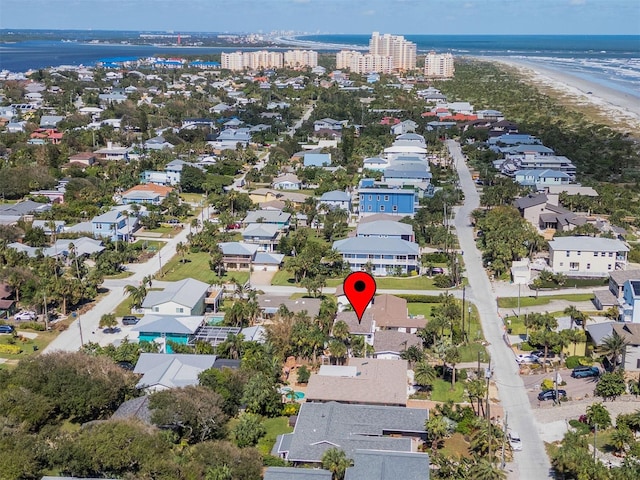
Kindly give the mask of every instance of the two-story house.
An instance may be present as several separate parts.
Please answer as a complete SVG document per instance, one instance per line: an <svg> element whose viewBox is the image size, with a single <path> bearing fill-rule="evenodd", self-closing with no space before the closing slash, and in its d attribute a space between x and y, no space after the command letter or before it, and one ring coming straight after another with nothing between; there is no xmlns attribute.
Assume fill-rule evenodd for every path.
<svg viewBox="0 0 640 480"><path fill-rule="evenodd" d="M153 183L147 183L149 184L138 185L131 188L123 193L121 199L121 204L145 204L160 205L173 190L174 188Z"/></svg>
<svg viewBox="0 0 640 480"><path fill-rule="evenodd" d="M252 223L247 225L242 234L243 241L246 243L258 245L258 251L267 252L274 252L279 242L281 236L281 232L277 225L266 223Z"/></svg>
<svg viewBox="0 0 640 480"><path fill-rule="evenodd" d="M242 223L246 226L253 223L270 224L276 225L279 230L284 230L288 228L290 222L291 214L278 210L255 210L253 211L248 211Z"/></svg>
<svg viewBox="0 0 640 480"><path fill-rule="evenodd" d="M294 174L289 173L277 177L273 179L272 184L272 188L279 190L300 190L302 185L302 184L298 177Z"/></svg>
<svg viewBox="0 0 640 480"><path fill-rule="evenodd" d="M415 237L412 225L407 223L397 222L385 220L371 222L359 223L356 230L356 236L359 237L395 238L411 242L415 242Z"/></svg>
<svg viewBox="0 0 640 480"><path fill-rule="evenodd" d="M347 120L340 121L329 118L322 118L324 119L314 121L314 131L317 132L325 129L330 130L341 131L343 127L345 127L347 123Z"/></svg>
<svg viewBox="0 0 640 480"><path fill-rule="evenodd" d="M584 236L569 236L565 237L559 237L549 242L549 265L554 273L561 273L569 276L606 277L614 270L626 270L628 248L622 241L614 239Z"/></svg>
<svg viewBox="0 0 640 480"><path fill-rule="evenodd" d="M92 229L92 233L94 237L108 238L112 241L131 241L133 233L138 228L138 219L135 215L129 214L117 209L112 209L105 213L94 217L91 221Z"/></svg>
<svg viewBox="0 0 640 480"><path fill-rule="evenodd" d="M414 216L418 203L418 194L416 190L412 188L377 188L372 186L359 188L359 215L364 216L379 213L384 213L393 215Z"/></svg>
<svg viewBox="0 0 640 480"><path fill-rule="evenodd" d="M331 210L336 208L346 210L347 212L351 212L352 204L351 199L351 195L343 191L335 190L333 191L325 192L318 201L319 205L325 205Z"/></svg>
<svg viewBox="0 0 640 480"><path fill-rule="evenodd" d="M640 280L640 270L635 269L633 270L618 270L610 272L608 287L608 289L598 290L594 290L594 303L599 310L604 310L615 306L619 307L622 302L623 304L624 286L627 281L633 281Z"/></svg>
<svg viewBox="0 0 640 480"><path fill-rule="evenodd" d="M409 274L414 271L418 273L420 262L420 250L418 244L396 238L362 237L355 237L333 242L333 248L341 254L344 261L348 263L352 271L359 271L366 270L369 266L374 275L382 276L398 274Z"/></svg>

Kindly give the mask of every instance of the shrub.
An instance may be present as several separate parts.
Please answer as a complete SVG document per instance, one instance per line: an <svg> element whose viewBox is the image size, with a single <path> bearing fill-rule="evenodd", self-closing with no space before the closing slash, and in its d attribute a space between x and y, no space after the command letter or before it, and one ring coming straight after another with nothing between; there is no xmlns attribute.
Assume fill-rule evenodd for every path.
<svg viewBox="0 0 640 480"><path fill-rule="evenodd" d="M288 403L283 406L282 415L285 416L290 416L297 415L300 409L300 404L298 403Z"/></svg>
<svg viewBox="0 0 640 480"><path fill-rule="evenodd" d="M298 383L308 383L310 376L311 373L308 368L304 365L303 365L298 369L297 373L297 377Z"/></svg>
<svg viewBox="0 0 640 480"><path fill-rule="evenodd" d="M444 252L435 252L422 255L422 263L426 264L427 263L447 263L449 260L449 256Z"/></svg>
<svg viewBox="0 0 640 480"><path fill-rule="evenodd" d="M550 378L546 378L542 381L541 386L541 390L543 391L550 390L554 389L554 384L553 380L549 379Z"/></svg>
<svg viewBox="0 0 640 480"><path fill-rule="evenodd" d="M522 342L520 345L520 350L525 351L533 351L534 349L533 345L532 347L528 342Z"/></svg>
<svg viewBox="0 0 640 480"><path fill-rule="evenodd" d="M456 375L456 381L463 381L467 380L468 376L467 373L467 369L463 369L465 368L457 370Z"/></svg>
<svg viewBox="0 0 640 480"><path fill-rule="evenodd" d="M287 461L281 458L275 456L269 455L265 455L263 458L263 465L267 467L284 467L288 465Z"/></svg>
<svg viewBox="0 0 640 480"><path fill-rule="evenodd" d="M23 351L19 345L10 345L0 344L0 353L11 354L19 354Z"/></svg>
<svg viewBox="0 0 640 480"><path fill-rule="evenodd" d="M409 303L440 303L442 299L438 296L429 295L407 294L398 294L397 297L405 299Z"/></svg>
<svg viewBox="0 0 640 480"><path fill-rule="evenodd" d="M580 421L576 419L572 419L567 423L575 429L578 434L582 435L587 434L589 433L591 429L589 425Z"/></svg>
<svg viewBox="0 0 640 480"><path fill-rule="evenodd" d="M45 329L45 325L40 323L34 322L28 322L21 325L21 328L26 329L30 329L36 331L44 331Z"/></svg>
<svg viewBox="0 0 640 480"><path fill-rule="evenodd" d="M453 286L453 282L450 276L441 274L437 275L435 275L433 281L434 285L439 288L449 288Z"/></svg>
<svg viewBox="0 0 640 480"><path fill-rule="evenodd" d="M565 363L567 368L572 369L581 366L589 366L593 364L593 362L590 358L586 357L574 356L570 356L566 358Z"/></svg>
<svg viewBox="0 0 640 480"><path fill-rule="evenodd" d="M413 269L410 273L410 276L413 277L417 276L418 274L418 272L414 270Z"/></svg>

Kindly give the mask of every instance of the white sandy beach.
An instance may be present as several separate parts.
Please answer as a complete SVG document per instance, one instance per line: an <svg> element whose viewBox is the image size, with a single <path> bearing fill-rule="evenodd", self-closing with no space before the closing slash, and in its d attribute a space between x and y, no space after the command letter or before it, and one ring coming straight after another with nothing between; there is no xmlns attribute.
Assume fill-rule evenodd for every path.
<svg viewBox="0 0 640 480"><path fill-rule="evenodd" d="M640 130L640 102L637 97L604 86L567 73L544 67L538 64L521 59L516 59L509 57L491 57L486 59L499 62L518 69L523 74L531 77L534 83L552 88L574 98L579 102L592 105L604 112L612 112L618 119L635 129Z"/></svg>

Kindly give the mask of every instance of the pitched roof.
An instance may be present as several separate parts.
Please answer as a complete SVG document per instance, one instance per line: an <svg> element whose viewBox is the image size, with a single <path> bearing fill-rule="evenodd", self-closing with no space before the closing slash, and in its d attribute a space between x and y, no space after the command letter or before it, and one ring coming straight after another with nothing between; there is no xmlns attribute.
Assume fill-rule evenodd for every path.
<svg viewBox="0 0 640 480"><path fill-rule="evenodd" d="M375 214L360 218L358 224L359 227L364 224L380 221L388 221L396 223L401 221L405 217L397 215L393 215L381 213L377 213Z"/></svg>
<svg viewBox="0 0 640 480"><path fill-rule="evenodd" d="M384 352L392 352L400 354L402 352L412 346L422 346L422 340L415 334L393 330L377 330L374 335L374 342L373 346L376 354Z"/></svg>
<svg viewBox="0 0 640 480"><path fill-rule="evenodd" d="M337 447L345 451L347 457L351 458L358 449L412 452L412 440L406 437L390 436L388 432L394 432L418 435L424 434L424 425L429 412L425 409L411 409L403 407L342 404L336 402L318 403L307 402L302 404L293 433L280 436L271 453L288 452L287 457L289 461L311 462L318 463L326 449ZM392 360L380 360L386 362Z"/></svg>
<svg viewBox="0 0 640 480"><path fill-rule="evenodd" d="M613 326L614 322L603 322L587 324L585 328L591 338L593 342L596 346L600 346L604 338L610 336L613 330Z"/></svg>
<svg viewBox="0 0 640 480"><path fill-rule="evenodd" d="M373 317L370 308L367 308L364 313L361 321L359 321L354 311L350 311L338 312L336 316L335 322L342 321L346 323L349 328L349 333L354 334L371 334L373 330Z"/></svg>
<svg viewBox="0 0 640 480"><path fill-rule="evenodd" d="M157 194L166 197L169 193L173 191L173 187L164 186L156 184L150 183L149 184L137 185L129 189L123 193L123 197L132 194L138 194L142 192L149 192Z"/></svg>
<svg viewBox="0 0 640 480"><path fill-rule="evenodd" d="M364 223L360 222L357 227L356 232L357 236L391 236L412 235L414 234L412 225L396 221L388 220L379 220L377 221L372 221Z"/></svg>
<svg viewBox="0 0 640 480"><path fill-rule="evenodd" d="M297 313L305 310L309 316L313 318L318 315L320 308L321 300L316 298L305 298L291 299L286 296L277 296L269 294L264 294L262 295L258 295L257 299L259 307L267 313L273 313L277 311L281 305L286 306L288 310L293 313Z"/></svg>
<svg viewBox="0 0 640 480"><path fill-rule="evenodd" d="M236 256L254 256L259 247L255 244L248 244L240 242L223 242L218 244L223 254L223 255Z"/></svg>
<svg viewBox="0 0 640 480"><path fill-rule="evenodd" d="M620 336L625 338L630 344L635 346L640 345L640 324L632 323L624 322L626 323L613 323L613 330Z"/></svg>
<svg viewBox="0 0 640 480"><path fill-rule="evenodd" d="M407 300L388 294L384 294L374 297L373 304L370 308L371 313L377 327L382 328L397 328L401 327L414 328L423 328L426 324L426 319L408 318Z"/></svg>
<svg viewBox="0 0 640 480"><path fill-rule="evenodd" d="M307 387L306 395L307 401L333 401L363 404L396 405L406 405L407 399L407 360L376 359L370 358L350 358L347 363L351 367L355 367L357 373L352 376L335 376L331 374L323 374L323 369L328 370L333 366L322 365L318 374L312 374Z"/></svg>
<svg viewBox="0 0 640 480"><path fill-rule="evenodd" d="M355 237L333 242L333 248L342 253L377 254L400 254L419 255L419 248L418 244L404 240L396 238L360 237Z"/></svg>
<svg viewBox="0 0 640 480"><path fill-rule="evenodd" d="M428 478L429 466L429 455L425 453L401 452L388 452L372 450L357 450L353 458L355 465L346 469L345 480L423 480Z"/></svg>
<svg viewBox="0 0 640 480"><path fill-rule="evenodd" d="M263 223L251 223L243 230L242 235L243 238L251 238L255 237L272 239L276 237L278 233L278 229L277 225L273 224Z"/></svg>
<svg viewBox="0 0 640 480"><path fill-rule="evenodd" d="M153 315L148 314L143 317L136 325L132 327L132 331L143 332L149 332L173 334L194 334L198 329L204 320L204 316L175 316Z"/></svg>
<svg viewBox="0 0 640 480"><path fill-rule="evenodd" d="M246 216L242 222L246 224L251 223L284 223L288 222L290 218L290 214L285 212L274 210L258 210L254 211L248 211ZM264 219L260 222L257 222L260 218Z"/></svg>
<svg viewBox="0 0 640 480"><path fill-rule="evenodd" d="M516 206L519 209L525 209L530 207L539 205L547 203L548 200L546 194L539 194L537 195L531 194L528 195L515 200Z"/></svg>
<svg viewBox="0 0 640 480"><path fill-rule="evenodd" d="M209 285L193 278L187 278L179 281L170 283L161 291L149 291L142 304L142 308L151 308L154 306L170 302L174 302L189 308L194 308L198 302L207 292Z"/></svg>
<svg viewBox="0 0 640 480"><path fill-rule="evenodd" d="M277 177L273 179L272 184L273 185L275 185L279 183L295 183L297 184L302 183L301 182L298 177L294 174L287 173L289 174L282 175Z"/></svg>
<svg viewBox="0 0 640 480"><path fill-rule="evenodd" d="M143 388L157 385L161 385L168 388L181 387L199 384L198 375L203 371L213 367L217 359L216 355L174 354L150 353L142 353L139 358L134 370L134 372L143 375L136 388Z"/></svg>
<svg viewBox="0 0 640 480"><path fill-rule="evenodd" d="M267 467L264 473L263 480L332 480L332 474L329 470L304 468L286 467Z"/></svg>
<svg viewBox="0 0 640 480"><path fill-rule="evenodd" d="M619 286L623 284L629 280L636 280L640 279L640 269L635 269L631 270L616 270L610 272L610 278Z"/></svg>
<svg viewBox="0 0 640 480"><path fill-rule="evenodd" d="M110 419L128 419L136 418L147 424L151 424L151 413L148 406L149 400L148 394L143 396L139 397L123 402L113 414Z"/></svg>
<svg viewBox="0 0 640 480"><path fill-rule="evenodd" d="M326 192L320 197L319 202L332 201L351 201L351 195L343 191L337 190Z"/></svg>
<svg viewBox="0 0 640 480"><path fill-rule="evenodd" d="M283 262L285 255L281 254L266 252L257 252L253 261L257 265L279 265Z"/></svg>

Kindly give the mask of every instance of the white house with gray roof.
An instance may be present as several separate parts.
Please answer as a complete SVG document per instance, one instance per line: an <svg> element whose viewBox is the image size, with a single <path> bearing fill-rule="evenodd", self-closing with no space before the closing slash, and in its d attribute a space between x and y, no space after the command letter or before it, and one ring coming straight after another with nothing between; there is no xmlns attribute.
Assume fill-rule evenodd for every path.
<svg viewBox="0 0 640 480"><path fill-rule="evenodd" d="M349 459L354 457L356 450L372 450L402 452L415 452L417 444L416 439L427 439L424 425L428 417L428 410L402 407L344 404L333 402L325 403L302 403L293 433L279 435L272 450L272 455L283 458L294 464L320 463L323 453L330 448L336 447L344 451Z"/></svg>
<svg viewBox="0 0 640 480"><path fill-rule="evenodd" d="M290 467L267 467L264 474L263 480L332 480L332 474L329 470L319 469L300 468Z"/></svg>
<svg viewBox="0 0 640 480"><path fill-rule="evenodd" d="M352 207L351 196L349 193L343 191L337 190L325 192L318 201L320 205L325 205L331 209L339 208L348 211L346 212L351 212Z"/></svg>
<svg viewBox="0 0 640 480"><path fill-rule="evenodd" d="M369 264L374 275L383 276L397 274L408 274L419 271L420 259L419 244L396 238L362 237L356 237L337 241L333 243L333 248L341 254L345 262L349 263L351 271L364 271Z"/></svg>
<svg viewBox="0 0 640 480"><path fill-rule="evenodd" d="M254 211L248 211L247 214L243 220L243 224L247 225L253 223L272 224L276 225L280 229L286 229L289 225L291 215L289 213L277 210L256 210Z"/></svg>
<svg viewBox="0 0 640 480"><path fill-rule="evenodd" d="M559 273L575 277L606 277L613 271L626 269L629 248L620 240L607 238L584 236L569 236L565 237L558 237L549 242L549 265L554 273Z"/></svg>
<svg viewBox="0 0 640 480"><path fill-rule="evenodd" d="M214 367L218 359L216 355L173 354L153 353L142 353L135 366L134 373L143 375L135 388L145 389L148 393L199 384L198 376L201 372Z"/></svg>
<svg viewBox="0 0 640 480"><path fill-rule="evenodd" d="M149 291L142 304L143 313L161 315L191 316L198 315L204 314L204 300L208 293L209 285L193 278L188 278L175 282L171 282L162 291Z"/></svg>
<svg viewBox="0 0 640 480"><path fill-rule="evenodd" d="M258 245L258 251L267 252L272 252L276 250L280 237L280 231L277 225L266 223L252 223L247 225L242 234L243 241L246 243L254 244Z"/></svg>

